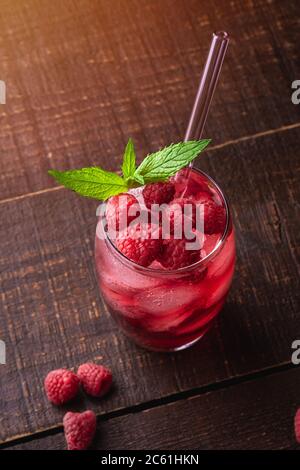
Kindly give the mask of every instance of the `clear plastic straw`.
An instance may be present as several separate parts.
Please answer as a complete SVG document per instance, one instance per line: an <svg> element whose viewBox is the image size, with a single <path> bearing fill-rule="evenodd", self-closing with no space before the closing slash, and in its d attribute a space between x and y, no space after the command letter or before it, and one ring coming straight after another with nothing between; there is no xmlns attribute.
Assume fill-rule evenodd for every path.
<svg viewBox="0 0 300 470"><path fill-rule="evenodd" d="M186 132L184 140L198 140L201 138L209 110L223 62L226 52L229 40L229 36L225 31L213 33L211 45L197 93L193 108Z"/></svg>

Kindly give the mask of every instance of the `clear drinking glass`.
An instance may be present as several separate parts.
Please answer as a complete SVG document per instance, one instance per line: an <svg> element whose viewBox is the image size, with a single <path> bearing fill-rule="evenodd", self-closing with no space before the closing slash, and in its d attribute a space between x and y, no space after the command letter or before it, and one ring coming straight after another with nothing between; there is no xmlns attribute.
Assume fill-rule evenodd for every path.
<svg viewBox="0 0 300 470"><path fill-rule="evenodd" d="M228 203L222 191L212 179L199 170L192 169L188 181L188 187L184 194L192 196L195 191L199 191L199 187L207 186L221 202L226 212L226 221L223 233L206 235L201 260L192 265L172 271L143 267L126 258L115 246L105 233L106 227L105 216L100 216L97 227L95 245L95 255L99 286L103 298L109 311L124 333L138 344L148 349L160 351L176 351L189 347L201 338L210 328L225 302L233 277L235 262L235 245L234 232ZM180 179L175 179L175 185L180 185ZM179 186L177 191L183 191Z"/></svg>

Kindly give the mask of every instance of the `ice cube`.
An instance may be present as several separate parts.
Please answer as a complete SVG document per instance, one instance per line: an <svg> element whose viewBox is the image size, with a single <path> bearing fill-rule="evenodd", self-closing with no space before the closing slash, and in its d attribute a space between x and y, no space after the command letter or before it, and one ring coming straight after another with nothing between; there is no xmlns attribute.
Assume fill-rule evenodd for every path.
<svg viewBox="0 0 300 470"><path fill-rule="evenodd" d="M228 291L231 284L232 278L234 271L234 263L217 282L212 278L209 283L208 286L210 294L207 299L206 308L210 308L211 307L222 299Z"/></svg>
<svg viewBox="0 0 300 470"><path fill-rule="evenodd" d="M108 306L113 309L116 313L132 319L139 319L143 317L144 313L139 310L135 305L134 299L126 295L120 291L119 286L110 285L109 288L102 284L101 289L104 299ZM119 290L114 290L115 287Z"/></svg>
<svg viewBox="0 0 300 470"><path fill-rule="evenodd" d="M130 267L126 266L121 260L117 258L112 254L110 254L109 260L103 262L101 266L100 262L97 267L99 272L104 279L106 283L111 283L119 285L123 288L133 290L139 290L150 289L160 285L161 281L159 277L151 276L147 273L143 274L137 270L139 268Z"/></svg>
<svg viewBox="0 0 300 470"><path fill-rule="evenodd" d="M157 316L149 315L143 320L143 324L147 330L154 332L164 332L176 327L184 321L186 317L186 313L181 310L177 312L166 316L160 316L162 317Z"/></svg>
<svg viewBox="0 0 300 470"><path fill-rule="evenodd" d="M204 236L204 240L203 247L201 251L202 258L207 256L212 252L219 241L220 239L220 235L218 234L214 234L212 235L206 235Z"/></svg>
<svg viewBox="0 0 300 470"><path fill-rule="evenodd" d="M233 236L232 234L226 241L222 249L221 250L210 263L209 268L208 275L216 277L222 276L229 267L234 261L235 253L235 246Z"/></svg>
<svg viewBox="0 0 300 470"><path fill-rule="evenodd" d="M190 304L198 300L200 296L199 291L196 286L190 286L186 284L180 284L172 287L168 285L163 285L150 290L145 291L136 296L136 303L146 312L156 316L166 315L175 311L181 310L185 307L189 307Z"/></svg>

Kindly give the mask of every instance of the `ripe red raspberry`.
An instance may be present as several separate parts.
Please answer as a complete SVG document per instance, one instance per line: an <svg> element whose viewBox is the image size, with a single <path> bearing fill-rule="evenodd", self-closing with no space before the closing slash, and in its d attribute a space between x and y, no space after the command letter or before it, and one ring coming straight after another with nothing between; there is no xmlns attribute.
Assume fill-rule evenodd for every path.
<svg viewBox="0 0 300 470"><path fill-rule="evenodd" d="M170 182L158 182L156 183L147 184L144 188L142 193L146 207L151 210L151 204L156 204L160 205L164 203L169 203L173 199L175 192L175 186Z"/></svg>
<svg viewBox="0 0 300 470"><path fill-rule="evenodd" d="M150 265L156 258L159 255L161 243L160 236L160 228L153 224L139 224L131 226L121 232L115 242L116 246L126 257L140 265L146 267Z"/></svg>
<svg viewBox="0 0 300 470"><path fill-rule="evenodd" d="M162 252L159 259L160 263L166 268L170 270L173 270L188 266L195 263L200 260L200 249L187 249L187 244L191 243L195 240L188 240L184 238L180 239L176 239L172 237L168 240L163 240L162 248Z"/></svg>
<svg viewBox="0 0 300 470"><path fill-rule="evenodd" d="M90 395L96 397L100 397L106 394L109 390L111 386L112 382L112 375L111 371L103 366L92 363L81 364L78 369L77 374L80 380L82 386L85 392Z"/></svg>
<svg viewBox="0 0 300 470"><path fill-rule="evenodd" d="M295 436L298 443L300 443L300 408L299 408L296 413L294 420Z"/></svg>
<svg viewBox="0 0 300 470"><path fill-rule="evenodd" d="M106 218L108 225L109 230L117 231L126 228L140 213L139 209L140 207L137 198L131 194L122 193L122 194L115 196L111 197L107 202L106 207Z"/></svg>
<svg viewBox="0 0 300 470"><path fill-rule="evenodd" d="M226 220L226 216L225 207L217 205L215 201L205 192L199 192L196 197L196 203L204 204L204 233L208 234L212 234L224 232Z"/></svg>
<svg viewBox="0 0 300 470"><path fill-rule="evenodd" d="M185 227L185 223L189 229L189 225L194 228L195 227L196 217L196 207L195 203L192 199L184 198L177 198L179 199L174 199L164 212L163 217L166 218L166 222L170 224L170 233L173 234L176 227L179 234L184 233ZM188 220L191 223L187 225Z"/></svg>
<svg viewBox="0 0 300 470"><path fill-rule="evenodd" d="M46 393L48 398L52 403L56 405L60 405L66 403L76 396L78 392L79 388L79 380L77 376L72 372L66 369L57 369L49 372L45 379L44 384Z"/></svg>
<svg viewBox="0 0 300 470"><path fill-rule="evenodd" d="M88 448L92 441L95 434L96 428L96 417L94 412L88 409L86 412L80 413L69 412L64 416L63 423L66 441L67 441L68 450L84 450Z"/></svg>

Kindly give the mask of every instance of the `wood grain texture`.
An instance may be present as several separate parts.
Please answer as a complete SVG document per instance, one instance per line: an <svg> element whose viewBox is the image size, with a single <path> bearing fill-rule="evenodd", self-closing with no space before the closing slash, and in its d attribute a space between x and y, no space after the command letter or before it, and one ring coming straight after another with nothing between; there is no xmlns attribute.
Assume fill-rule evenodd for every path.
<svg viewBox="0 0 300 470"><path fill-rule="evenodd" d="M32 0L13 2L1 0L0 7L1 78L7 83L7 104L0 109L0 197L4 199L54 186L54 181L46 174L49 168L63 169L98 164L112 170L118 165L126 142L130 135L135 141L139 156L182 138L185 129L213 30L226 29L232 38L228 53L206 128L206 135L213 137L214 144L299 122L299 108L291 104L291 82L300 76L299 46L300 34L298 5L296 0L282 1L220 0L118 0Z"/></svg>
<svg viewBox="0 0 300 470"><path fill-rule="evenodd" d="M277 374L187 399L161 406L142 412L132 414L102 422L99 418L97 432L93 448L99 450L138 450L154 450L158 449L171 450L213 450L248 450L259 449L266 450L295 449L299 448L295 440L294 431L294 416L300 404L299 396L300 378L300 369ZM38 439L12 447L15 450L65 449L65 440L62 432L56 435Z"/></svg>
<svg viewBox="0 0 300 470"><path fill-rule="evenodd" d="M84 398L74 405L77 410L92 407L99 414L103 414L225 380L290 362L292 341L300 337L299 302L299 203L299 129L287 131L214 150L203 154L198 164L218 181L226 191L232 205L237 235L238 253L237 271L230 296L217 325L200 343L190 350L174 354L155 354L139 349L122 336L104 309L97 288L93 264L93 245L95 225L95 202L79 197L64 189L19 200L0 204L1 289L0 302L0 338L6 340L8 364L0 367L0 442L8 441L18 436L37 432L59 425L65 410L55 408L48 403L43 392L43 378L49 370L58 367L74 367L87 360L102 361L112 368L115 378L115 389L108 398L99 402Z"/></svg>

